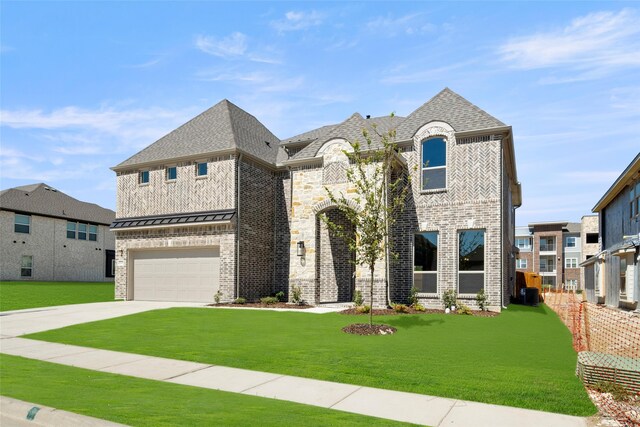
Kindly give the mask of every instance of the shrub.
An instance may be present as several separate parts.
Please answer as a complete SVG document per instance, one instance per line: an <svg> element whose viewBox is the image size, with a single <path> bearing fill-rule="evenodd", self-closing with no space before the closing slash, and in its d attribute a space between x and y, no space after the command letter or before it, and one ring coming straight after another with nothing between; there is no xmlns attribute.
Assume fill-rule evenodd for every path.
<svg viewBox="0 0 640 427"><path fill-rule="evenodd" d="M413 305L414 310L421 312L427 311L426 310L426 309L422 304L418 303L417 303Z"/></svg>
<svg viewBox="0 0 640 427"><path fill-rule="evenodd" d="M392 304L392 306L395 312L400 313L406 313L409 311L408 306L404 304L400 304L396 303L397 304Z"/></svg>
<svg viewBox="0 0 640 427"><path fill-rule="evenodd" d="M301 287L297 285L293 285L291 289L291 300L294 304L301 305L303 304L302 293L302 289Z"/></svg>
<svg viewBox="0 0 640 427"><path fill-rule="evenodd" d="M370 312L371 308L370 306L366 305L356 306L356 312L360 314L365 314Z"/></svg>
<svg viewBox="0 0 640 427"><path fill-rule="evenodd" d="M362 297L362 293L360 290L356 290L354 296L353 301L357 307L362 306L364 302L363 295Z"/></svg>
<svg viewBox="0 0 640 427"><path fill-rule="evenodd" d="M221 298L221 292L219 289L214 295L214 300L215 304L220 304Z"/></svg>
<svg viewBox="0 0 640 427"><path fill-rule="evenodd" d="M418 304L418 290L413 286L410 291L410 296L409 294L408 302L410 306L414 306Z"/></svg>
<svg viewBox="0 0 640 427"><path fill-rule="evenodd" d="M483 288L477 293L476 298L476 300L480 310L484 311L486 310L487 302L487 298Z"/></svg>
<svg viewBox="0 0 640 427"><path fill-rule="evenodd" d="M457 294L455 290L451 289L449 289L444 292L443 296L443 300L445 308L450 308L456 305Z"/></svg>
<svg viewBox="0 0 640 427"><path fill-rule="evenodd" d="M473 314L471 309L467 306L465 304L459 303L457 307L456 313L460 315L471 315Z"/></svg>
<svg viewBox="0 0 640 427"><path fill-rule="evenodd" d="M603 393L610 393L614 400L619 401L623 401L628 399L629 393L621 384L609 381L603 381L601 380L592 385L592 388L597 391Z"/></svg>
<svg viewBox="0 0 640 427"><path fill-rule="evenodd" d="M546 284L545 284L541 286L543 292L548 292L552 289L552 285Z"/></svg>
<svg viewBox="0 0 640 427"><path fill-rule="evenodd" d="M268 297L264 297L260 299L260 302L263 304L270 305L275 304L279 302L279 300L277 297L273 297L269 296Z"/></svg>
<svg viewBox="0 0 640 427"><path fill-rule="evenodd" d="M284 302L285 300L285 293L282 291L280 291L275 294L275 298L279 301L277 302Z"/></svg>
<svg viewBox="0 0 640 427"><path fill-rule="evenodd" d="M246 299L242 297L239 297L235 299L233 303L235 304L239 304L241 305L246 303L247 301Z"/></svg>

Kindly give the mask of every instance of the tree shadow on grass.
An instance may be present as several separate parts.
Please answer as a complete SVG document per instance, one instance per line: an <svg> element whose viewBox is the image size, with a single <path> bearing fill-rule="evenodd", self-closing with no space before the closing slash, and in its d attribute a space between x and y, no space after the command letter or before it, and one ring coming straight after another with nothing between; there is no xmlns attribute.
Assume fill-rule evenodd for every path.
<svg viewBox="0 0 640 427"><path fill-rule="evenodd" d="M419 315L405 315L405 316L393 318L394 319L385 320L384 323L395 327L399 329L408 329L414 327L427 327L432 326L443 323L444 320L437 318L429 318L429 316Z"/></svg>

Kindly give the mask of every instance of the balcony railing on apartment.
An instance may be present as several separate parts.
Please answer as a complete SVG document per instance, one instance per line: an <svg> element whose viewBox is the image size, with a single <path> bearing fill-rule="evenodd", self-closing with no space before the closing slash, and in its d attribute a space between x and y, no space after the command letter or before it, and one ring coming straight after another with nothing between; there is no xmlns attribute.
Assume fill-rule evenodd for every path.
<svg viewBox="0 0 640 427"><path fill-rule="evenodd" d="M555 252L556 250L556 245L554 244L543 244L541 243L539 248L540 252Z"/></svg>
<svg viewBox="0 0 640 427"><path fill-rule="evenodd" d="M555 266L541 266L540 268L540 272L551 273L555 273L556 271L556 270Z"/></svg>

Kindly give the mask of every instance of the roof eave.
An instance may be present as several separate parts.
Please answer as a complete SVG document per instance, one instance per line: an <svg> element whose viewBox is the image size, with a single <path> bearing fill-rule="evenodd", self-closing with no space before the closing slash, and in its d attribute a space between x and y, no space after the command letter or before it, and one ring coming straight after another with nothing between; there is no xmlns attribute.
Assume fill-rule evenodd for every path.
<svg viewBox="0 0 640 427"><path fill-rule="evenodd" d="M626 186L629 179L631 179L634 175L640 171L640 153L639 152L632 161L601 198L592 209L592 212L597 213L607 206Z"/></svg>

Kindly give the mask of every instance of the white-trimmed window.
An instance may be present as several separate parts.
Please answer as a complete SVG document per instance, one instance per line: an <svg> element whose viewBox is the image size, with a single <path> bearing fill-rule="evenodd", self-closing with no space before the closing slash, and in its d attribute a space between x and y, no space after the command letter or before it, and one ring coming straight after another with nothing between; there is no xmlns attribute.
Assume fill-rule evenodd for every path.
<svg viewBox="0 0 640 427"><path fill-rule="evenodd" d="M173 181L177 179L177 167L175 166L169 166L171 167L166 167L165 172L165 180L169 181Z"/></svg>
<svg viewBox="0 0 640 427"><path fill-rule="evenodd" d="M97 241L98 227L99 226L93 225L89 225L88 228L89 234L88 234L90 242L91 241Z"/></svg>
<svg viewBox="0 0 640 427"><path fill-rule="evenodd" d="M21 277L32 277L33 263L33 257L30 255L22 255L21 260Z"/></svg>
<svg viewBox="0 0 640 427"><path fill-rule="evenodd" d="M30 234L31 219L31 215L16 214L15 213L14 231L17 233L21 233Z"/></svg>
<svg viewBox="0 0 640 427"><path fill-rule="evenodd" d="M71 221L67 222L67 238L70 239L76 239L76 233L77 223L75 222L69 222Z"/></svg>
<svg viewBox="0 0 640 427"><path fill-rule="evenodd" d="M630 215L630 219L640 215L640 181L635 184L630 185L629 190Z"/></svg>
<svg viewBox="0 0 640 427"><path fill-rule="evenodd" d="M570 248L575 248L576 246L576 239L578 238L571 236L567 237L566 238L566 243L565 247Z"/></svg>
<svg viewBox="0 0 640 427"><path fill-rule="evenodd" d="M517 258L516 261L516 268L519 269L527 269L527 259Z"/></svg>
<svg viewBox="0 0 640 427"><path fill-rule="evenodd" d="M421 178L422 180L422 190L427 190L442 189L446 188L446 142L444 138L439 137L425 139L421 144L422 148Z"/></svg>
<svg viewBox="0 0 640 427"><path fill-rule="evenodd" d="M458 294L477 294L480 290L484 289L485 267L485 230L463 230L459 232L459 256L458 289Z"/></svg>
<svg viewBox="0 0 640 427"><path fill-rule="evenodd" d="M200 177L201 176L207 176L208 174L208 164L205 162L199 162L197 163L196 164L196 176Z"/></svg>
<svg viewBox="0 0 640 427"><path fill-rule="evenodd" d="M568 290L573 291L577 290L577 279L569 279L565 281L565 290Z"/></svg>
<svg viewBox="0 0 640 427"><path fill-rule="evenodd" d="M526 237L522 238L516 238L516 247L517 247L522 250L531 250L531 238L529 237Z"/></svg>
<svg viewBox="0 0 640 427"><path fill-rule="evenodd" d="M578 259L576 258L565 258L565 268L577 268Z"/></svg>
<svg viewBox="0 0 640 427"><path fill-rule="evenodd" d="M149 182L149 170L139 171L138 182L140 184L148 184Z"/></svg>
<svg viewBox="0 0 640 427"><path fill-rule="evenodd" d="M77 239L80 240L87 240L87 224L79 223L78 222L77 229Z"/></svg>
<svg viewBox="0 0 640 427"><path fill-rule="evenodd" d="M414 235L414 286L418 292L425 293L437 293L437 278L438 240L438 232L421 232Z"/></svg>

